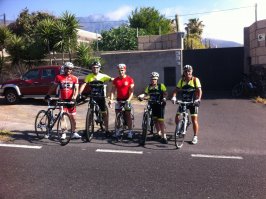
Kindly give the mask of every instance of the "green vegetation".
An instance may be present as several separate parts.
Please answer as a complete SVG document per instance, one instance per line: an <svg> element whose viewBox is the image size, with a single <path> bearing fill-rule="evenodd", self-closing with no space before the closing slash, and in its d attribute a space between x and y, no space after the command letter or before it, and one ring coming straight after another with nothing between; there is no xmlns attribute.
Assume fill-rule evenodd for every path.
<svg viewBox="0 0 266 199"><path fill-rule="evenodd" d="M0 129L0 141L5 142L14 140L12 138L13 133L9 131L4 129Z"/></svg>

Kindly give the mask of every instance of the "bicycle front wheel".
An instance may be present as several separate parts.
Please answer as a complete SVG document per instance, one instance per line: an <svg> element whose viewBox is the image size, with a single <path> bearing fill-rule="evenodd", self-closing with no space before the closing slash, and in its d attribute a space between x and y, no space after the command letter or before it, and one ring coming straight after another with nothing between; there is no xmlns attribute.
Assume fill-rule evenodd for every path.
<svg viewBox="0 0 266 199"><path fill-rule="evenodd" d="M144 146L146 142L147 137L147 133L149 125L149 116L148 112L144 112L142 124L142 134L140 140L140 145Z"/></svg>
<svg viewBox="0 0 266 199"><path fill-rule="evenodd" d="M87 142L90 142L92 140L94 131L94 112L93 110L89 108L87 112L86 120L85 133L85 138Z"/></svg>
<svg viewBox="0 0 266 199"><path fill-rule="evenodd" d="M35 132L36 134L39 139L43 139L46 133L48 133L48 123L49 125L48 121L49 121L47 113L45 110L40 110L42 111L39 111L35 119Z"/></svg>
<svg viewBox="0 0 266 199"><path fill-rule="evenodd" d="M62 146L68 144L72 137L73 133L73 126L72 121L68 113L64 112L60 118L59 119L57 125L57 132L58 138Z"/></svg>
<svg viewBox="0 0 266 199"><path fill-rule="evenodd" d="M178 149L182 148L185 138L185 130L184 121L182 120L180 120L178 124L176 126L175 133L174 138L175 136L175 145L177 149Z"/></svg>

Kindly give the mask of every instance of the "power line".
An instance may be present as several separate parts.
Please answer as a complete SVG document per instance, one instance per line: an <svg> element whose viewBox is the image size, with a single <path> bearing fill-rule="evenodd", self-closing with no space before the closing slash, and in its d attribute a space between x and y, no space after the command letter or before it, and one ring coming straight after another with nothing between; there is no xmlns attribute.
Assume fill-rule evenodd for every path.
<svg viewBox="0 0 266 199"><path fill-rule="evenodd" d="M255 7L253 6L245 6L247 7L242 7L227 9L214 11L204 12L197 13L193 13L181 15L178 16L187 16L192 15L205 14L209 13L222 12L230 11L235 10L246 8Z"/></svg>

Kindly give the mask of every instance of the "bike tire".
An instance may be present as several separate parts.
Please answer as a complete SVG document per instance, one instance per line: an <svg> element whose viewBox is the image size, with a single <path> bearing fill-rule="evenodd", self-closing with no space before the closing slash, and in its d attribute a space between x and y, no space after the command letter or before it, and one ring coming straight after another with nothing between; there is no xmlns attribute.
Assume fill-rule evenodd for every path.
<svg viewBox="0 0 266 199"><path fill-rule="evenodd" d="M104 131L104 125L105 127L103 116L101 112L99 112L100 116L101 119L100 124L101 131ZM107 120L109 121L109 111L107 106L105 104L105 108L107 116Z"/></svg>
<svg viewBox="0 0 266 199"><path fill-rule="evenodd" d="M57 124L57 134L60 144L63 146L67 145L70 141L73 135L73 124L71 119L68 113L64 112L63 112L61 116L59 118ZM62 138L62 135L65 134L65 139Z"/></svg>
<svg viewBox="0 0 266 199"><path fill-rule="evenodd" d="M115 133L118 131L121 133L124 121L123 120L123 116L122 112L118 112L120 113L117 113L117 115L115 119Z"/></svg>
<svg viewBox="0 0 266 199"><path fill-rule="evenodd" d="M180 120L178 124L177 123L174 136L175 140L175 145L177 149L183 148L182 147L184 143L185 137L184 131L185 131L184 121L182 120Z"/></svg>
<svg viewBox="0 0 266 199"><path fill-rule="evenodd" d="M232 90L232 96L235 97L241 97L243 95L244 91L244 89L243 84L238 83L240 84L235 85Z"/></svg>
<svg viewBox="0 0 266 199"><path fill-rule="evenodd" d="M143 116L142 125L142 134L140 138L140 144L141 146L145 146L147 137L147 134L149 126L149 116L148 112L144 112Z"/></svg>
<svg viewBox="0 0 266 199"><path fill-rule="evenodd" d="M48 132L48 127L49 121L47 113L45 110L40 110L37 114L35 120L35 132L37 136L39 139L43 139L46 133L47 134Z"/></svg>
<svg viewBox="0 0 266 199"><path fill-rule="evenodd" d="M85 134L85 139L88 143L89 142L92 140L94 132L94 111L90 108L89 107L87 112L86 119Z"/></svg>

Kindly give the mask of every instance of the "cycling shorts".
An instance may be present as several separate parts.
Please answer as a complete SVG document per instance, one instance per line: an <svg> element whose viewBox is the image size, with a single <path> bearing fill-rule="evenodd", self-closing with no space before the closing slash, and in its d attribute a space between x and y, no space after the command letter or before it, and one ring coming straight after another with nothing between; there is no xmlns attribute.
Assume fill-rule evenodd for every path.
<svg viewBox="0 0 266 199"><path fill-rule="evenodd" d="M103 111L103 113L107 111L106 102L104 97L100 97L102 98L96 98L94 99L95 101L98 105L101 111L102 113Z"/></svg>
<svg viewBox="0 0 266 199"><path fill-rule="evenodd" d="M124 105L125 111L131 111L132 107L131 103L130 102L124 103L119 102L121 101L117 101L115 104L115 110L121 110L123 105Z"/></svg>
<svg viewBox="0 0 266 199"><path fill-rule="evenodd" d="M165 107L165 105L157 104L151 104L152 111L152 115L155 120L164 121Z"/></svg>
<svg viewBox="0 0 266 199"><path fill-rule="evenodd" d="M197 116L198 114L198 110L199 112L198 108L200 107L194 105L190 105L186 108L189 110L191 116ZM177 111L177 115L180 115L181 111L182 113L182 108L183 107L179 106Z"/></svg>

